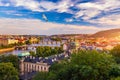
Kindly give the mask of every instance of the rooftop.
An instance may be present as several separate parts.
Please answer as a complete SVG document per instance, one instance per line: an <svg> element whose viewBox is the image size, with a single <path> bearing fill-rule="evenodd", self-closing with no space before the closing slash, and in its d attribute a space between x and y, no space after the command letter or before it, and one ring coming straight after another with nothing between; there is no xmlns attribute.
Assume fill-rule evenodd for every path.
<svg viewBox="0 0 120 80"><path fill-rule="evenodd" d="M63 59L65 58L69 58L69 55L67 54L62 53L62 54L55 55L43 58L44 57L38 57L28 56L24 57L24 62L38 63L47 63L48 65L52 65L53 63Z"/></svg>

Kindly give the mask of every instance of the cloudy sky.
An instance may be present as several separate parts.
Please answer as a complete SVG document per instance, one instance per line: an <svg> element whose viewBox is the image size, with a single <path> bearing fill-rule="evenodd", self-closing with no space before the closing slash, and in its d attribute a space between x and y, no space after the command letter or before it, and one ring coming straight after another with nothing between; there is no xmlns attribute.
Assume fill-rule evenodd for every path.
<svg viewBox="0 0 120 80"><path fill-rule="evenodd" d="M0 0L0 34L36 34L43 35L48 34L46 35L56 34L60 34L81 33L94 33L98 31L103 30L115 28L120 28L120 0ZM47 17L48 21L46 23L46 21L43 16Z"/></svg>

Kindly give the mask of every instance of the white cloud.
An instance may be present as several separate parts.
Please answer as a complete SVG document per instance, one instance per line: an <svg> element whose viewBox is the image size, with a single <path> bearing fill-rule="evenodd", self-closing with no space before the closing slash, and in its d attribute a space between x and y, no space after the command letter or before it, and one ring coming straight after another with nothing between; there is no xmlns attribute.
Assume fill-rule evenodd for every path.
<svg viewBox="0 0 120 80"><path fill-rule="evenodd" d="M33 0L10 0L11 4L17 7L21 6L25 8L29 9L33 11L45 12L46 11L53 11L53 10L60 13L64 12L71 13L73 12L68 8L74 5L73 4L71 1L72 0L63 0L56 3L48 1L43 1L45 0L41 1L38 1L40 2Z"/></svg>
<svg viewBox="0 0 120 80"><path fill-rule="evenodd" d="M119 20L120 16L119 13L120 9L119 10L120 6L120 0L96 0L96 2L92 2L80 3L76 5L76 9L77 8L80 10L76 12L73 17L77 20L80 21L79 19L81 18L82 19L87 22L92 23L93 23L106 27L113 28L111 27L116 28L114 27L119 28L120 26L120 18ZM103 11L106 15L102 15ZM95 17L99 17L97 19L93 18ZM99 16L100 14L101 16L101 17ZM116 14L117 12L118 14ZM115 13L112 13L113 12Z"/></svg>
<svg viewBox="0 0 120 80"><path fill-rule="evenodd" d="M13 5L17 7L21 6L25 8L29 9L33 11L37 11L42 12L47 11L51 11L55 10L54 11L62 13L63 12L74 14L75 14L73 10L69 8L72 7L76 7L80 9L81 10L76 13L76 17L80 17L82 13L83 16L86 12L87 15L86 16L90 17L90 18L94 16L95 16L101 12L99 11L109 11L120 7L120 1L118 0L98 0L95 2L80 3L76 3L80 1L78 0L74 0L76 1L70 0L62 0L55 3L54 2L42 0L43 1L29 0L9 0L10 3L8 3L4 4L5 5ZM0 5L3 5L3 4L0 1ZM88 14L89 11L94 11L92 12L91 12Z"/></svg>
<svg viewBox="0 0 120 80"><path fill-rule="evenodd" d="M95 2L93 2L81 3L76 5L76 7L80 9L75 15L75 16L73 17L78 18L82 16L84 17L81 19L86 20L88 20L99 15L100 14L102 13L100 12L105 12L106 13L118 8L120 8L120 0L99 0Z"/></svg>
<svg viewBox="0 0 120 80"><path fill-rule="evenodd" d="M72 0L62 0L62 1L58 3L58 8L57 6L58 11L57 9L58 12L63 12L72 13L72 10L68 9L73 6L74 6L74 3L70 1Z"/></svg>
<svg viewBox="0 0 120 80"><path fill-rule="evenodd" d="M8 3L2 3L2 1L0 1L0 6L10 6L10 4Z"/></svg>
<svg viewBox="0 0 120 80"><path fill-rule="evenodd" d="M82 10L76 13L74 17L77 19L77 18L82 17L83 20L87 20L98 15L98 14L101 12L95 9L88 9L86 10Z"/></svg>
<svg viewBox="0 0 120 80"><path fill-rule="evenodd" d="M108 11L118 8L120 8L120 0L101 0L100 3L102 4L100 4L102 7L104 11Z"/></svg>
<svg viewBox="0 0 120 80"><path fill-rule="evenodd" d="M96 0L93 2L77 3L81 1L79 0L61 0L55 3L50 1L43 0L39 1L35 0L9 0L10 3L2 3L1 0L0 1L0 6L7 6L12 5L10 6L20 7L20 6L33 11L43 12L50 11L55 11L59 13L63 13L64 12L69 13L74 15L70 18L65 19L66 22L72 22L73 20L77 21L81 21L81 19L82 19L87 22L94 23L103 24L108 25L108 24L112 26L115 25L113 26L118 26L119 24L119 20L120 22L119 18L120 16L115 17L113 17L117 15L113 15L109 14L108 16L102 15L104 16L97 19L92 19L91 21L91 18L95 17L102 14L103 11L106 14L113 11L117 11L116 13L120 11L120 0ZM22 15L18 13L12 14L15 12L8 12L8 14L20 16ZM70 7L74 7L80 10L77 11L73 11L75 10L70 9Z"/></svg>
<svg viewBox="0 0 120 80"><path fill-rule="evenodd" d="M39 6L45 9L47 10L45 11L48 11L56 9L57 5L56 3L45 1L41 1L39 4Z"/></svg>
<svg viewBox="0 0 120 80"><path fill-rule="evenodd" d="M21 6L31 10L34 11L42 11L44 10L38 7L40 6L38 2L34 0L10 0L11 4L17 7Z"/></svg>
<svg viewBox="0 0 120 80"><path fill-rule="evenodd" d="M120 14L114 14L110 15L103 17L93 20L87 20L92 23L96 23L106 25L117 27L120 27Z"/></svg>
<svg viewBox="0 0 120 80"><path fill-rule="evenodd" d="M80 26L74 25L60 24L47 22L43 22L39 20L35 19L15 19L3 18L1 19L0 20L0 25L1 23L0 28L0 34L48 34L46 35L55 34L63 34L78 33L93 33L102 29L92 26Z"/></svg>
<svg viewBox="0 0 120 80"><path fill-rule="evenodd" d="M96 15L101 14L102 11L107 12L108 12L120 7L120 3L119 0L98 0L95 2L80 3L76 3L80 0L73 1L71 0L62 0L55 3L54 2L42 0L43 1L29 0L10 0L11 4L17 7L21 6L25 8L29 9L33 11L45 12L46 11L55 11L60 13L64 12L68 13L73 14L75 18L79 18L79 17L83 16L83 20L91 19L93 17L98 16ZM78 11L76 12L73 12L75 11L69 8L71 7L75 7L81 10Z"/></svg>

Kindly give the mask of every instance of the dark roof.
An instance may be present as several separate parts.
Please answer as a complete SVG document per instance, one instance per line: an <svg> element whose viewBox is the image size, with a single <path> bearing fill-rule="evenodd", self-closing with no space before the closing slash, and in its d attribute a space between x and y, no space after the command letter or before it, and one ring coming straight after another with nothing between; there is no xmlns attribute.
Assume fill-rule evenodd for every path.
<svg viewBox="0 0 120 80"><path fill-rule="evenodd" d="M63 59L67 57L69 57L69 55L67 54L61 53L63 54L59 54L47 57L43 58L44 57L37 57L29 56L25 57L24 62L29 62L34 63L41 62L49 64L47 65L52 65L53 63ZM66 57L66 55L67 55L67 56Z"/></svg>
<svg viewBox="0 0 120 80"><path fill-rule="evenodd" d="M28 62L35 63L40 62L44 59L42 58L36 57L28 56L26 57L25 58L24 62Z"/></svg>

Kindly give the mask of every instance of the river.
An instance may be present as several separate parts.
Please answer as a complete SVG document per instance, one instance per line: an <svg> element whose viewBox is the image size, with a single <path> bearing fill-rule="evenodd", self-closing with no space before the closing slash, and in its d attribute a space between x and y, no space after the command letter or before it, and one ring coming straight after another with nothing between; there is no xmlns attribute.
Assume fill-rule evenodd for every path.
<svg viewBox="0 0 120 80"><path fill-rule="evenodd" d="M30 47L28 47L28 50L15 50L6 52L0 53L0 55L7 55L11 54L16 55L27 52L31 51L35 51L35 47L34 49ZM60 47L60 44L43 44L39 43L41 44L32 44L28 46L47 46L56 47Z"/></svg>
<svg viewBox="0 0 120 80"><path fill-rule="evenodd" d="M14 51L4 52L0 54L1 55L7 55L11 54L16 55L26 52L29 52L29 50L23 50L25 51L21 50L12 50Z"/></svg>

